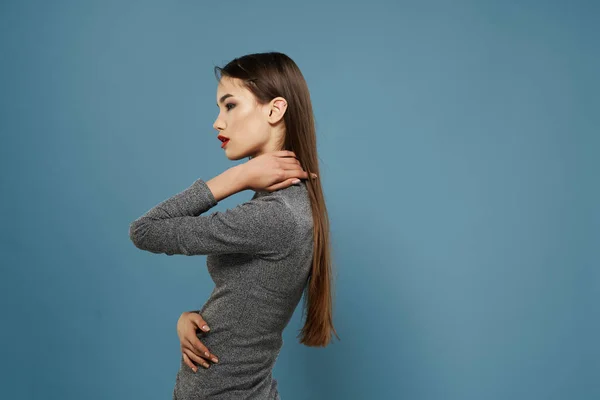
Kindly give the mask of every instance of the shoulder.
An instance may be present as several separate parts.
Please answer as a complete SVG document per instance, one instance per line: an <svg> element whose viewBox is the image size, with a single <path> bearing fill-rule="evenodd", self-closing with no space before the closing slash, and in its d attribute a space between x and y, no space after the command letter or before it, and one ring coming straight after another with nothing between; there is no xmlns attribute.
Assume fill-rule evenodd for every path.
<svg viewBox="0 0 600 400"><path fill-rule="evenodd" d="M278 227L282 224L289 224L294 222L294 218L290 206L284 197L273 195L265 195L267 196L257 197L241 205L251 210L251 214L256 218L259 225L273 225L274 227Z"/></svg>
<svg viewBox="0 0 600 400"><path fill-rule="evenodd" d="M297 223L290 207L284 198L271 194L255 198L241 204L237 207L244 216L245 224L243 230L247 240L259 243L262 252L271 257L275 256L279 257L286 254L288 250L294 246L294 242L297 235Z"/></svg>

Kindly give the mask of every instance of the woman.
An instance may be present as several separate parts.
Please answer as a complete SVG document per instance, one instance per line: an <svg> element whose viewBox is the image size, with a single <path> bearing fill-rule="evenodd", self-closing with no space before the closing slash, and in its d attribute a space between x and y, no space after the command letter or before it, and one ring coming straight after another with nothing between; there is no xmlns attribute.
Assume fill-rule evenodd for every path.
<svg viewBox="0 0 600 400"><path fill-rule="evenodd" d="M331 330L337 336L332 321L332 291L328 216L318 174L315 127L309 90L297 65L286 54L272 52L251 54L235 59L222 68L216 67L218 116L213 126L229 160L250 159L207 181L198 178L190 187L159 204L131 224L130 237L137 247L154 253L194 255L207 255L207 268L216 286L200 311L183 313L176 326L181 343L182 356L172 399L280 399L276 381L272 376L272 369L283 343L282 334L305 291L306 320L300 334L300 343L309 346L326 346L331 341ZM255 191L252 199L224 212L205 213L222 199L247 188Z"/></svg>

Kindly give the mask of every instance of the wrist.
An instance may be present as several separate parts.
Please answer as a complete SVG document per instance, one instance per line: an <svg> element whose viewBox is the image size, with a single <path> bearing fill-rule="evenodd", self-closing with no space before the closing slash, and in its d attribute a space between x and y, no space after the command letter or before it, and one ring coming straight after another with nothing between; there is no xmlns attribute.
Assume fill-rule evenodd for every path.
<svg viewBox="0 0 600 400"><path fill-rule="evenodd" d="M240 164L230 168L217 176L207 181L206 182L214 197L217 202L222 200L238 192L246 189L244 178L244 174Z"/></svg>
<svg viewBox="0 0 600 400"><path fill-rule="evenodd" d="M246 175L244 167L244 164L240 164L233 167L229 168L227 172L230 172L233 185L236 189L236 193L242 191L249 189L249 188L245 179Z"/></svg>

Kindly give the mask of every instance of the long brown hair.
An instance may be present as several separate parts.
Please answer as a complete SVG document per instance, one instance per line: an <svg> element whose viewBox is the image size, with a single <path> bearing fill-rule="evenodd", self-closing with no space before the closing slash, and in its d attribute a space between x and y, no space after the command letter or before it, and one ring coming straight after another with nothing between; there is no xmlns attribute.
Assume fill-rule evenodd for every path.
<svg viewBox="0 0 600 400"><path fill-rule="evenodd" d="M299 68L291 58L281 52L267 52L250 54L234 59L223 67L215 66L214 70L218 81L223 76L240 79L254 95L259 104L266 104L276 97L281 96L287 100L288 107L283 117L286 129L284 142L281 149L293 151L306 172L320 175L317 150L315 121L308 86ZM306 317L305 323L298 336L300 343L309 346L327 346L331 340L331 331L339 338L333 325L333 280L331 256L329 220L320 179L307 179L307 186L310 198L313 218L314 248L312 266L305 288L303 313Z"/></svg>

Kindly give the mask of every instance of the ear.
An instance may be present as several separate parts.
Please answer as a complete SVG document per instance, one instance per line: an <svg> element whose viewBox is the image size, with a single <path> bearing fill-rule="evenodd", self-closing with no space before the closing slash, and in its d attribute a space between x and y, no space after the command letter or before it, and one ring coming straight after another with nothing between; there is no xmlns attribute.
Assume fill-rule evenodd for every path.
<svg viewBox="0 0 600 400"><path fill-rule="evenodd" d="M287 108L287 101L282 97L276 97L269 103L268 112L269 112L268 117L269 122L274 124L281 120L283 117Z"/></svg>

